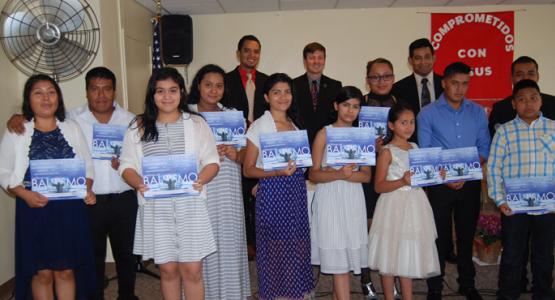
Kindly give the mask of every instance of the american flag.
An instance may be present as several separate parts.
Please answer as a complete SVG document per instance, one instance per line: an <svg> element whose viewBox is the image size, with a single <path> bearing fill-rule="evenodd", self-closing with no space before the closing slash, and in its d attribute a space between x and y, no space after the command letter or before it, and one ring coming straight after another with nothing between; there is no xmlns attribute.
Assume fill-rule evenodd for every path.
<svg viewBox="0 0 555 300"><path fill-rule="evenodd" d="M159 69L163 67L163 64L161 56L160 30L160 23L161 17L157 16L154 21L153 34L152 58L152 71Z"/></svg>

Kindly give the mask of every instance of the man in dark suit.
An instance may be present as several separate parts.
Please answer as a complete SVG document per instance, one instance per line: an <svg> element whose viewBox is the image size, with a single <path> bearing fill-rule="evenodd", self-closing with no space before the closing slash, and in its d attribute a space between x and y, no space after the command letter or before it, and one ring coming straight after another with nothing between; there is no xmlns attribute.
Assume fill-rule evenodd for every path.
<svg viewBox="0 0 555 300"><path fill-rule="evenodd" d="M515 85L519 80L528 79L538 82L539 80L538 64L534 59L528 56L521 56L514 61L511 66L511 76L512 84ZM489 127L491 135L493 136L498 126L512 120L516 117L516 112L511 104L512 96L509 96L504 99L499 101L494 104L489 117ZM555 96L547 94L541 93L542 101L541 111L544 117L555 120Z"/></svg>
<svg viewBox="0 0 555 300"><path fill-rule="evenodd" d="M240 64L232 71L226 74L226 84L229 92L227 97L222 100L222 104L227 107L231 107L243 112L245 118L249 124L261 116L267 108L263 93L263 87L268 76L256 69L259 62L261 50L261 45L258 39L252 35L245 35L239 40L236 54Z"/></svg>
<svg viewBox="0 0 555 300"><path fill-rule="evenodd" d="M254 35L245 35L239 40L236 53L239 64L234 70L226 74L226 87L228 90L227 96L221 101L224 106L234 108L242 112L249 126L253 121L262 116L267 107L263 92L263 87L268 76L256 69L260 59L261 47L260 41ZM245 224L246 228L249 259L253 259L255 254L255 199L251 192L256 185L258 180L242 177L242 186L243 198L245 209Z"/></svg>
<svg viewBox="0 0 555 300"><path fill-rule="evenodd" d="M408 61L413 70L412 74L400 80L394 84L392 92L396 98L400 99L413 107L415 114L418 114L421 108L437 99L443 91L441 83L441 76L433 72L435 59L434 50L429 40L425 38L414 40L409 46L409 54Z"/></svg>
<svg viewBox="0 0 555 300"><path fill-rule="evenodd" d="M311 144L317 132L323 127L331 122L331 114L333 111L333 103L334 99L340 91L342 85L340 81L334 80L322 74L325 67L326 53L325 47L317 42L313 42L305 46L303 50L303 60L306 71L306 73L294 79L294 83L295 101L297 101L301 119L307 131L310 144Z"/></svg>

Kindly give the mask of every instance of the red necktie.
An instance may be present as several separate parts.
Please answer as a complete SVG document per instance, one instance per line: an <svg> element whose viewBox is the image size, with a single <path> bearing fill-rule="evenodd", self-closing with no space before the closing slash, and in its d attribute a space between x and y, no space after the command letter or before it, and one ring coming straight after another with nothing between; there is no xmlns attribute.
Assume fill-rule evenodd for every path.
<svg viewBox="0 0 555 300"><path fill-rule="evenodd" d="M318 83L315 79L314 81L313 79L310 91L311 93L312 102L313 106L313 110L316 111L318 100Z"/></svg>

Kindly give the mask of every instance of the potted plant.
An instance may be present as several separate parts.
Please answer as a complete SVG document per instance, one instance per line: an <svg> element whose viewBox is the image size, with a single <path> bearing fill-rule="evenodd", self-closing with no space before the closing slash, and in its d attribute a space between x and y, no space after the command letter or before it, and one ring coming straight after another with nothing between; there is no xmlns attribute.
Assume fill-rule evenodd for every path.
<svg viewBox="0 0 555 300"><path fill-rule="evenodd" d="M481 214L478 219L476 231L475 244L478 257L482 262L489 263L497 263L499 255L501 251L501 221L499 215L493 214Z"/></svg>

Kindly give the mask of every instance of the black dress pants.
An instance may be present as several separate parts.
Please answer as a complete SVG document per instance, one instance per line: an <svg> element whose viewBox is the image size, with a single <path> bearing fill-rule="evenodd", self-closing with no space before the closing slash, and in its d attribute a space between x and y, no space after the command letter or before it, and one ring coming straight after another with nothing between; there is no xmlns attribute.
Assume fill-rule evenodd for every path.
<svg viewBox="0 0 555 300"><path fill-rule="evenodd" d="M441 271L441 275L427 279L427 282L429 291L441 291L443 287L443 278L445 270L445 258L448 253L453 250L448 248L452 246L451 223L454 219L455 231L457 236L456 245L458 259L457 260L458 279L459 287L464 288L474 287L475 268L472 259L472 250L475 231L480 209L481 181L466 181L460 190L454 190L444 185L432 186L428 188L428 197L433 211L438 237L436 241Z"/></svg>
<svg viewBox="0 0 555 300"><path fill-rule="evenodd" d="M97 204L88 207L90 219L94 251L95 258L96 274L98 285L95 300L103 299L104 288L105 264L107 245L105 240L109 237L118 277L118 300L128 300L137 299L134 293L136 274L136 259L133 253L133 247L135 227L138 206L137 199L135 192L130 190L119 194L111 194L97 195Z"/></svg>
<svg viewBox="0 0 555 300"><path fill-rule="evenodd" d="M498 299L519 299L521 290L521 285L522 271L527 262L527 258L523 253L528 253L529 239L531 239L532 299L553 299L553 292L551 288L553 280L552 272L554 263L553 251L555 234L555 214L536 215L538 216L522 214L507 217L502 215L502 239L503 249L499 273L499 284Z"/></svg>

